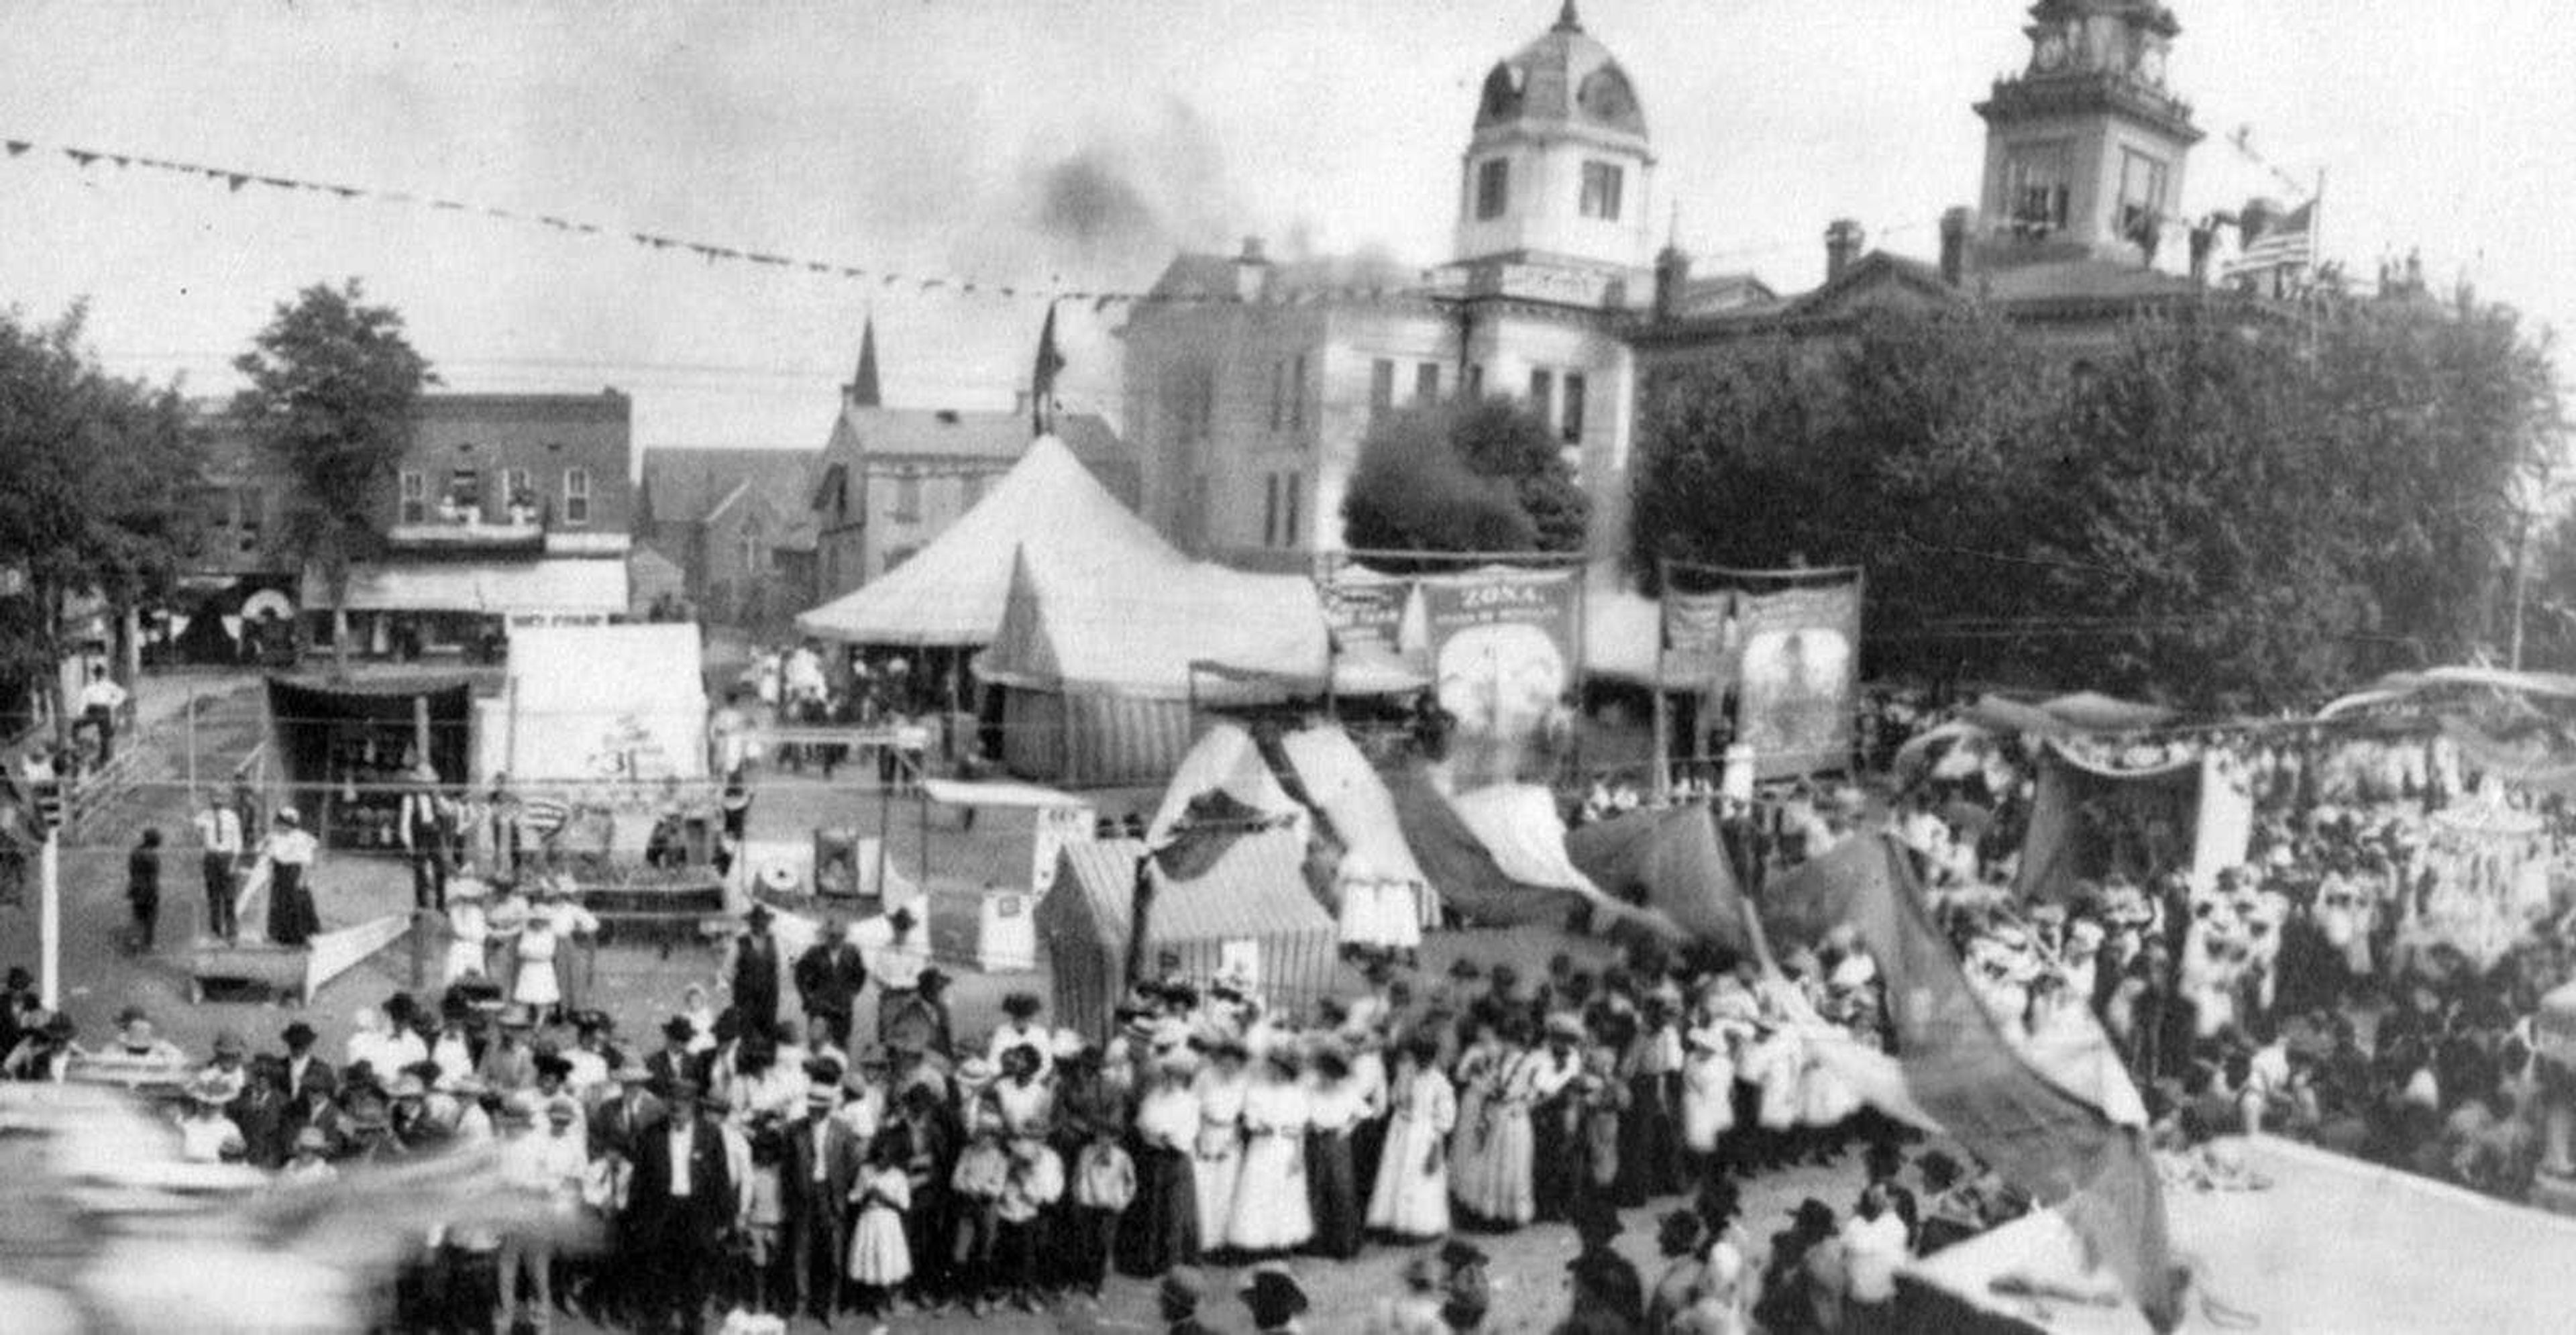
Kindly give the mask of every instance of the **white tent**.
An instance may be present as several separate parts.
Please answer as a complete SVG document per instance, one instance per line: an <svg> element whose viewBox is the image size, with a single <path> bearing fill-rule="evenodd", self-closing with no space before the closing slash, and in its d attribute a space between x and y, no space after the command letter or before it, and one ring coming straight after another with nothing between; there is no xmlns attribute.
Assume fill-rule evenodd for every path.
<svg viewBox="0 0 2576 1335"><path fill-rule="evenodd" d="M510 638L507 717L501 721L500 756L492 766L520 781L566 781L610 788L676 779L703 780L708 774L700 631L693 623L524 628Z"/></svg>
<svg viewBox="0 0 2576 1335"><path fill-rule="evenodd" d="M837 642L934 646L973 646L992 642L1011 589L1014 553L1024 549L1043 568L1090 572L1187 563L1151 526L1120 503L1059 439L1049 435L1035 439L1020 460L973 507L898 568L837 599L799 615L797 625L802 633Z"/></svg>

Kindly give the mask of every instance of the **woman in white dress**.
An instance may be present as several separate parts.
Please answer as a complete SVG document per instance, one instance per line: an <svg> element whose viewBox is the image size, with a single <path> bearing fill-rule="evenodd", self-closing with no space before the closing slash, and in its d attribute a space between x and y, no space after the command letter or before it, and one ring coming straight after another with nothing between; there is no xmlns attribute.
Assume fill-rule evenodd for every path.
<svg viewBox="0 0 2576 1335"><path fill-rule="evenodd" d="M1734 1124L1734 1086L1737 1074L1734 1053L1741 1034L1739 1026L1722 1015L1714 996L1704 992L1693 1011L1691 1023L1684 1035L1685 1056L1682 1065L1681 1114L1683 1144L1687 1153L1703 1165L1716 1154L1720 1139ZM1695 1172L1692 1180L1697 1180L1704 1174Z"/></svg>
<svg viewBox="0 0 2576 1335"><path fill-rule="evenodd" d="M1247 1053L1239 1040L1222 1036L1207 1047L1207 1063L1192 1081L1200 1115L1192 1172L1203 1246L1212 1249L1224 1245L1244 1154L1243 1121L1249 1082L1246 1070Z"/></svg>
<svg viewBox="0 0 2576 1335"><path fill-rule="evenodd" d="M512 1000L529 1006L543 1016L554 1010L562 999L554 963L558 942L551 918L541 913L531 913L518 936L515 947L516 968Z"/></svg>
<svg viewBox="0 0 2576 1335"><path fill-rule="evenodd" d="M486 951L490 928L483 900L483 886L478 880L460 879L451 883L448 893L448 923L450 938L443 974L443 986L450 987L470 976L483 976L486 968Z"/></svg>
<svg viewBox="0 0 2576 1335"><path fill-rule="evenodd" d="M1505 1022L1472 1157L1460 1165L1469 1168L1463 1188L1455 1188L1459 1203L1476 1219L1497 1227L1516 1228L1535 1219L1535 1139L1531 1115L1543 1058L1529 1049L1527 1023L1516 1016Z"/></svg>
<svg viewBox="0 0 2576 1335"><path fill-rule="evenodd" d="M911 1188L908 1169L909 1137L898 1133L878 1136L871 1142L868 1160L849 1196L857 1208L847 1263L847 1276L860 1290L862 1311L871 1321L884 1313L892 1294L912 1279L913 1266L905 1229L905 1216L911 1207Z"/></svg>
<svg viewBox="0 0 2576 1335"><path fill-rule="evenodd" d="M1310 1119L1309 1094L1300 1078L1301 1062L1293 1042L1278 1039L1265 1052L1263 1073L1251 1081L1241 1104L1244 1151L1223 1238L1226 1247L1255 1257L1286 1252L1304 1245L1313 1235L1312 1211L1305 1180L1305 1134Z"/></svg>
<svg viewBox="0 0 2576 1335"><path fill-rule="evenodd" d="M1369 1228L1409 1242L1435 1239L1449 1232L1448 1138L1457 1121L1458 1107L1450 1082L1437 1067L1439 1044L1434 1034L1415 1034L1398 1053L1391 1082L1392 1106L1366 1219Z"/></svg>
<svg viewBox="0 0 2576 1335"><path fill-rule="evenodd" d="M1455 1116L1448 1152L1448 1187L1453 1199L1463 1202L1483 1196L1483 1177L1490 1163L1482 1151L1488 1129L1487 1106L1505 1065L1504 1051L1489 1019L1480 1017L1470 1021L1470 1038L1454 1069Z"/></svg>

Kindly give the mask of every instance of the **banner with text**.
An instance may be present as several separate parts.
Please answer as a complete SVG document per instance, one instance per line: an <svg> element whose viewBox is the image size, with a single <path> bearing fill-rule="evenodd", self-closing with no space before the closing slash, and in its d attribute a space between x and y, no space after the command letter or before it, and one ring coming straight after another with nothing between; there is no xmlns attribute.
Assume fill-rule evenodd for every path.
<svg viewBox="0 0 2576 1335"><path fill-rule="evenodd" d="M1320 589L1328 626L1340 653L1381 653L1390 658L1400 658L1404 617L1413 593L1413 583L1406 579L1347 573L1323 583Z"/></svg>
<svg viewBox="0 0 2576 1335"><path fill-rule="evenodd" d="M1456 721L1450 754L1459 789L1544 776L1553 758L1546 744L1570 724L1565 699L1577 684L1580 662L1577 585L1576 572L1497 569L1424 580L1421 587L1429 662L1440 704Z"/></svg>
<svg viewBox="0 0 2576 1335"><path fill-rule="evenodd" d="M1737 596L1732 679L1737 692L1737 738L1754 752L1757 777L1769 778L1848 768L1858 696L1861 586L1857 578L1834 585Z"/></svg>

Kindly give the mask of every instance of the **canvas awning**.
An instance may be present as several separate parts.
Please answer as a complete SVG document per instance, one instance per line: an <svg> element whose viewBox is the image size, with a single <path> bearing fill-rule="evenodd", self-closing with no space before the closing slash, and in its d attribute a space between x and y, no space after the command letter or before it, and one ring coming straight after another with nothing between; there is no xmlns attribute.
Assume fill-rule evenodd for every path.
<svg viewBox="0 0 2576 1335"><path fill-rule="evenodd" d="M968 782L930 778L922 780L923 791L930 800L944 805L977 808L1056 809L1085 807L1091 804L1086 800L1058 789L1013 781Z"/></svg>
<svg viewBox="0 0 2576 1335"><path fill-rule="evenodd" d="M538 613L609 616L625 614L628 607L628 569L623 559L563 558L516 562L410 562L352 567L343 606L352 611L481 613L491 615ZM305 573L302 603L310 608L330 606L326 588L316 571Z"/></svg>

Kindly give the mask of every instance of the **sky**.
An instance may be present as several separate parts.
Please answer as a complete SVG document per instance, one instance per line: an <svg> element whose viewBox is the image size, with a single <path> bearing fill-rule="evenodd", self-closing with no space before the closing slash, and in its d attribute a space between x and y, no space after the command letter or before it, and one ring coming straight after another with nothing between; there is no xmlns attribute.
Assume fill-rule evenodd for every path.
<svg viewBox="0 0 2576 1335"><path fill-rule="evenodd" d="M354 276L400 311L449 389L631 393L637 445L819 447L872 314L892 405L1006 407L1028 374L1044 300L991 289L1141 290L1179 247L1226 251L1259 234L1274 255L1381 251L1417 268L1447 259L1459 163L1484 70L1551 24L1559 0L860 0L831 4L13 2L0 58L0 136L38 146L0 161L0 303L42 319L86 301L89 340L111 368L221 395L236 385L228 364L277 305L305 284ZM2567 262L2576 175L2545 166L2576 146L2576 30L2555 0L2174 0L2183 28L2168 75L2210 136L2191 155L2181 212L2231 209L2258 192L2294 203L2324 177L2323 248L2366 279L2382 257L2420 247L2430 276L2521 307L2535 323L2576 329L2576 265ZM1942 209L1975 200L1984 132L1970 106L2028 58L2023 0L1582 0L1581 21L1632 73L1659 157L1655 205L1703 271L1750 270L1784 292L1819 280L1827 221L1851 216L1888 250L1928 255ZM71 162L67 146L431 196L602 225L598 237L456 212ZM1117 311L1063 307L1068 405L1117 412ZM636 245L635 230L866 269L864 280L727 262Z"/></svg>

